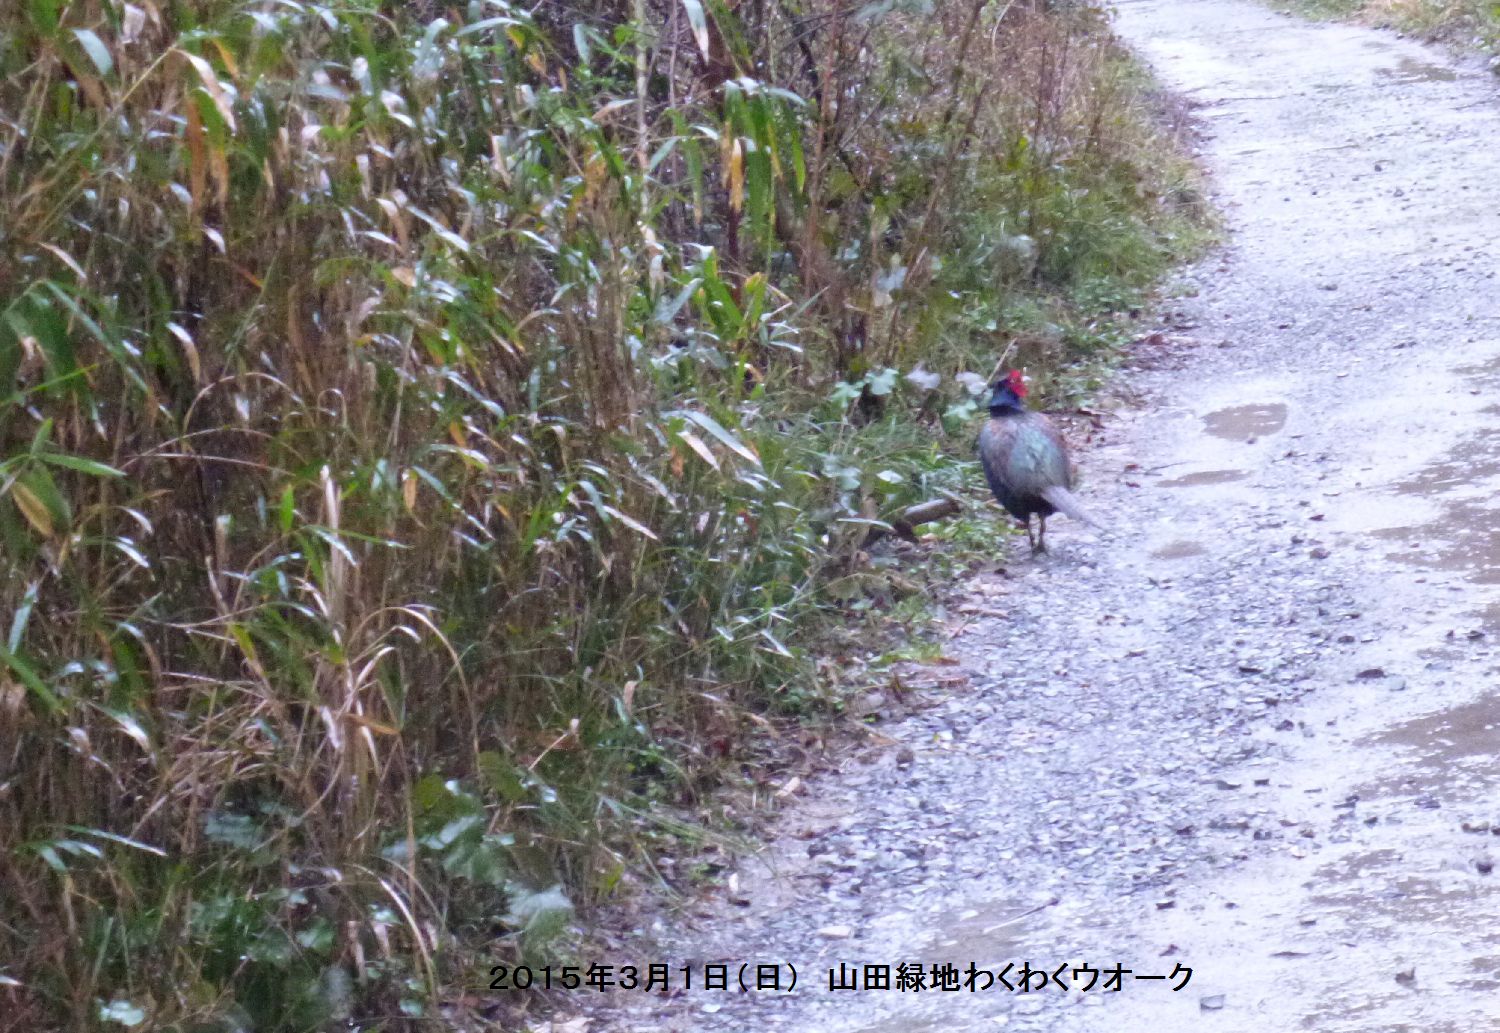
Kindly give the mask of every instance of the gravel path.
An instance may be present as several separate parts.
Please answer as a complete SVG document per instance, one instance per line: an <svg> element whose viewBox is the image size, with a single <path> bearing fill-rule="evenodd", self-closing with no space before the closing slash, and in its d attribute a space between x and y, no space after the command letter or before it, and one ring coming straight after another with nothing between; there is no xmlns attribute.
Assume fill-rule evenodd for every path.
<svg viewBox="0 0 1500 1033"><path fill-rule="evenodd" d="M1238 0L1133 0L1117 7L1118 30L1197 111L1208 132L1202 148L1229 225L1229 246L1188 275L1159 344L1145 344L1084 464L1083 501L1117 528L1106 537L1059 518L1042 559L1012 553L1005 573L977 577L951 609L946 653L959 663L921 671L880 730L896 743L855 754L788 812L779 842L740 875L737 893L753 903L643 932L693 961L795 964L797 992L613 994L589 1030L818 1031L1032 1030L1069 1031L1419 1030L1471 1033L1500 1027L1500 895L1488 848L1500 848L1495 642L1500 626L1500 398L1500 88L1492 75L1375 30L1303 23ZM828 970L842 964L1000 969L1029 961L1074 985L1023 993L828 989ZM1130 968L1118 992L1082 989L1082 966Z"/></svg>

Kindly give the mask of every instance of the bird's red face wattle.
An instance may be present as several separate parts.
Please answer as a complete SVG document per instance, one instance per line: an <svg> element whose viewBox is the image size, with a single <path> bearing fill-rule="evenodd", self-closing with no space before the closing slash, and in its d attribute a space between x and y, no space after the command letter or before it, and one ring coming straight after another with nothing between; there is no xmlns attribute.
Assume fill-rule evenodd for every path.
<svg viewBox="0 0 1500 1033"><path fill-rule="evenodd" d="M1008 378L1008 385L1015 395L1019 398L1025 399L1027 391L1022 374L1019 370L1010 370Z"/></svg>

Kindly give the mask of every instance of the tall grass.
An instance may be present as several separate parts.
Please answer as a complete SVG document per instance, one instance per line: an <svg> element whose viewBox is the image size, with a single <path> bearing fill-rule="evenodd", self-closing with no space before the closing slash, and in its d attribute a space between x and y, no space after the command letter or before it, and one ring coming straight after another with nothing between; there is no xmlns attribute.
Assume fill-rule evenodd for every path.
<svg viewBox="0 0 1500 1033"><path fill-rule="evenodd" d="M1381 27L1393 28L1429 39L1495 52L1500 50L1500 7L1491 0L1297 0L1293 8L1308 17L1335 19L1354 19Z"/></svg>
<svg viewBox="0 0 1500 1033"><path fill-rule="evenodd" d="M468 943L542 950L572 905L612 894L722 758L759 727L752 715L816 702L807 636L830 575L847 570L872 520L933 490L962 485L976 383L1001 340L1024 334L1037 372L1060 378L1111 340L1111 316L1181 248L1194 202L1168 141L1145 125L1145 93L1093 10L1052 13L993 4L668 2L399 4L368 0L19 0L0 13L0 544L0 900L0 1028L310 1029L351 1016L373 1029L423 1023L459 999Z"/></svg>

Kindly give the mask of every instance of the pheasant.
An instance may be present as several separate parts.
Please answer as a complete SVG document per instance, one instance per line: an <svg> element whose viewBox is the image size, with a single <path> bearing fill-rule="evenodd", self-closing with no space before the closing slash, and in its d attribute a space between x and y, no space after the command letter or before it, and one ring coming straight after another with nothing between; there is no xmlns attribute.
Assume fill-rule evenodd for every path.
<svg viewBox="0 0 1500 1033"><path fill-rule="evenodd" d="M1023 400L1027 392L1021 373L1013 369L1006 377L995 381L989 406L990 418L980 433L978 445L980 458L990 487L998 501L1013 516L1025 524L1032 553L1045 552L1045 518L1059 511L1102 530L1102 525L1086 513L1071 492L1074 481L1073 468L1062 436L1047 416L1026 410ZM1032 537L1031 514L1039 516L1039 533Z"/></svg>

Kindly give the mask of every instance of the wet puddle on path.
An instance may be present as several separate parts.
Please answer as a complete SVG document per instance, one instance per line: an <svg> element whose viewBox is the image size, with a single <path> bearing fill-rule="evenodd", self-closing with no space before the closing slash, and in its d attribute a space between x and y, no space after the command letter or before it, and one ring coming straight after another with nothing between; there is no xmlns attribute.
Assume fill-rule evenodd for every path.
<svg viewBox="0 0 1500 1033"><path fill-rule="evenodd" d="M1401 57L1394 68L1377 68L1374 73L1384 84L1403 84L1425 82L1452 82L1457 80L1457 74L1453 69L1407 57Z"/></svg>
<svg viewBox="0 0 1500 1033"><path fill-rule="evenodd" d="M1243 479L1248 475L1248 471L1233 469L1203 471L1184 475L1168 480L1159 481L1158 486L1176 488L1228 483Z"/></svg>
<svg viewBox="0 0 1500 1033"><path fill-rule="evenodd" d="M1419 755L1418 762L1427 767L1447 768L1475 757L1491 758L1500 755L1500 695L1492 694L1471 702L1409 720L1371 737L1375 741L1406 747Z"/></svg>
<svg viewBox="0 0 1500 1033"><path fill-rule="evenodd" d="M962 972L968 965L994 971L1026 954L1026 934L1033 932L1039 913L1056 905L1057 901L1029 908L1013 899L1002 899L943 914L923 916L912 914L889 916L886 921L873 923L867 933L879 933L883 924L897 931L914 922L931 933L909 946L911 957L920 957L927 965L950 964ZM952 1012L950 995L942 992L922 994L899 992L899 997L878 1022L859 1026L850 1033L908 1033L913 1030L964 1029L975 1028ZM965 1017L986 1030L1005 1017L970 1015ZM876 938L889 942L889 935Z"/></svg>
<svg viewBox="0 0 1500 1033"><path fill-rule="evenodd" d="M1234 440L1277 433L1285 426L1289 408L1283 403L1258 403L1229 407L1212 412L1203 417L1206 432L1217 437Z"/></svg>
<svg viewBox="0 0 1500 1033"><path fill-rule="evenodd" d="M1182 559L1204 554L1205 550L1201 544L1187 540L1176 540L1160 547L1149 554L1154 559Z"/></svg>
<svg viewBox="0 0 1500 1033"><path fill-rule="evenodd" d="M1429 569L1459 572L1478 585L1500 583L1500 508L1490 502L1495 494L1491 481L1500 479L1500 429L1482 430L1446 454L1439 462L1429 465L1394 487L1397 495L1442 498L1443 509L1437 519L1424 524L1371 530L1372 537L1388 542L1403 543L1405 547L1387 556L1391 559Z"/></svg>
<svg viewBox="0 0 1500 1033"><path fill-rule="evenodd" d="M977 960L1008 960L1020 946L1022 932L1036 909L1027 909L1012 901L1000 901L977 908L969 908L946 920L941 920L933 926L940 931L932 943L929 955L941 962L965 962Z"/></svg>
<svg viewBox="0 0 1500 1033"><path fill-rule="evenodd" d="M1412 866L1412 858L1397 849L1376 849L1351 854L1319 868L1311 881L1321 889L1306 900L1313 909L1332 912L1345 920L1347 932L1359 937L1387 937L1416 922L1440 923L1448 916L1476 906L1477 887L1459 871L1398 875ZM1493 943L1494 936L1483 937L1487 943Z"/></svg>
<svg viewBox="0 0 1500 1033"><path fill-rule="evenodd" d="M1403 545L1401 549L1386 555L1388 559L1431 570L1452 571L1477 584L1500 584L1500 509L1490 502L1500 491L1500 427L1481 427L1436 460L1391 487L1392 496L1425 500L1439 509L1435 519L1406 521L1398 525L1369 529L1372 538ZM1492 395L1500 374L1500 357L1456 366L1453 371L1474 394ZM1500 416L1500 406L1490 405L1477 410L1472 418L1479 420ZM1377 509L1384 504L1378 498L1370 500Z"/></svg>

